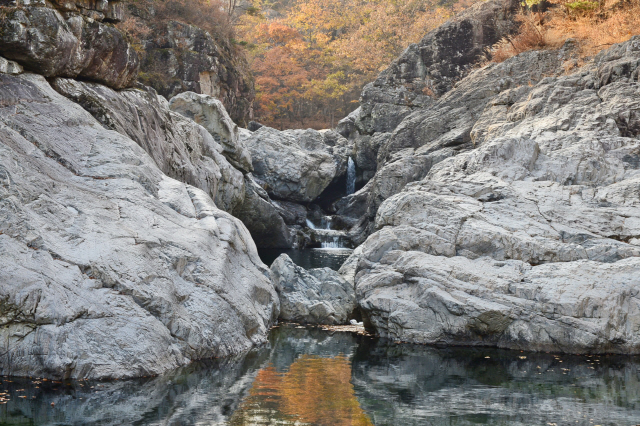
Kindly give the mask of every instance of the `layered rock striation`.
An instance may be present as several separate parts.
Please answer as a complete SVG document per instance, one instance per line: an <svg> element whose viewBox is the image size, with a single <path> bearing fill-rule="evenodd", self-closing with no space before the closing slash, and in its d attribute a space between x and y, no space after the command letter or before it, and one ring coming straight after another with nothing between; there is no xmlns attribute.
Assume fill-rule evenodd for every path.
<svg viewBox="0 0 640 426"><path fill-rule="evenodd" d="M475 70L431 106L415 112L400 124L381 151L390 159L367 186L382 182L386 167L411 175L415 163L422 160L424 177L408 184L402 181L380 199L372 233L341 270L355 281L357 298L370 323L381 335L400 340L425 343L488 345L509 348L582 353L591 352L638 353L640 264L640 133L638 129L640 82L640 38L636 37L601 53L583 67L564 73L565 66L571 64L571 43L557 51L530 52Z"/></svg>
<svg viewBox="0 0 640 426"><path fill-rule="evenodd" d="M121 19L121 6L119 1L92 1L82 0L47 3L43 0L6 0L0 3L0 55L17 62L28 70L37 72L47 77L77 77L102 83L117 89L133 86L138 75L139 61L137 53L129 44L121 32L110 23Z"/></svg>
<svg viewBox="0 0 640 426"><path fill-rule="evenodd" d="M112 54L98 49L109 41L110 27L100 27L104 40L82 44L84 50L101 53L102 66L95 69L95 75L77 74L112 86L63 78L77 75L59 71L56 64L28 60L61 46L56 36L64 33L69 22L52 28L43 21L14 21L21 13L63 19L91 26L108 19L108 10L80 9L80 2L68 2L55 8L35 2L1 7L3 35L24 43L1 47L19 62L0 59L0 272L0 374L60 378L120 378L155 375L202 358L225 356L246 350L266 341L266 333L279 314L279 300L267 270L257 255L256 246L243 223L228 213L245 202L246 176L227 160L234 155L207 129L169 108L168 102L150 89L113 90L125 84L111 60L123 51L114 45ZM13 22L32 36L16 33ZM106 2L90 2L96 7L106 7ZM63 63L66 57L52 55Z"/></svg>
<svg viewBox="0 0 640 426"><path fill-rule="evenodd" d="M353 142L353 156L357 167L359 186L366 186L338 204L338 213L354 226L353 238L360 243L371 233L376 212L382 201L401 190L407 183L422 179L427 173L431 165L441 158L429 158L424 154L416 155L404 149L437 144L448 147L452 153L469 146L469 128L492 96L503 90L495 79L474 91L473 95L464 101L448 94L451 89L478 66L478 62L486 55L486 49L518 29L515 17L521 5L513 0L492 0L474 5L440 27L428 33L419 43L410 45L375 81L365 86L362 93L360 107L339 123L337 130ZM514 69L523 78L532 78L555 69L556 63L533 65L532 76L524 69ZM523 84L516 75L514 84ZM503 74L510 77L508 69Z"/></svg>

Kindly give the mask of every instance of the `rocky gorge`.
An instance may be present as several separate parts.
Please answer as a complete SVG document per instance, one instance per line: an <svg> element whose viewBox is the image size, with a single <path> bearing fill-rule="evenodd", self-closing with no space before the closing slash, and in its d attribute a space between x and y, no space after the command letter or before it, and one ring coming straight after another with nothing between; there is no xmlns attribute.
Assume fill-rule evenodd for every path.
<svg viewBox="0 0 640 426"><path fill-rule="evenodd" d="M501 63L482 63L477 56L514 30L518 1L496 0L478 3L410 47L374 82L364 87L360 107L331 130L294 129L281 131L254 123L246 129L238 126L239 90L227 97L192 86L175 85L161 93L138 82L139 55L113 23L122 19L122 2L6 0L0 6L0 375L85 379L110 379L157 375L201 359L235 355L266 342L268 330L280 320L319 324L344 324L355 318L374 334L396 341L442 345L466 345L550 352L639 354L640 346L640 37L608 48L582 65L576 60L576 44L569 40L561 49L525 52ZM304 270L283 254L268 269L257 250L334 246L356 248L338 272L325 268Z"/></svg>

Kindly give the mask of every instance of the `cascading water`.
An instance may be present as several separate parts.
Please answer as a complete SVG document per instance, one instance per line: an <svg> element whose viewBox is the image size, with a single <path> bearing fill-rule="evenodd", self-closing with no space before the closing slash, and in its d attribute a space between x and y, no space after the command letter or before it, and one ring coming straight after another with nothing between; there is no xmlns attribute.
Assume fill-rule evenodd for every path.
<svg viewBox="0 0 640 426"><path fill-rule="evenodd" d="M332 224L333 218L330 216L324 216L320 218L320 223L314 223L311 219L307 219L306 222L307 227L312 231L313 238L317 244L319 244L321 249L347 249L350 245L350 241L345 232L345 231L332 229Z"/></svg>
<svg viewBox="0 0 640 426"><path fill-rule="evenodd" d="M354 160L350 157L348 158L347 173L346 194L349 195L355 193L356 170Z"/></svg>

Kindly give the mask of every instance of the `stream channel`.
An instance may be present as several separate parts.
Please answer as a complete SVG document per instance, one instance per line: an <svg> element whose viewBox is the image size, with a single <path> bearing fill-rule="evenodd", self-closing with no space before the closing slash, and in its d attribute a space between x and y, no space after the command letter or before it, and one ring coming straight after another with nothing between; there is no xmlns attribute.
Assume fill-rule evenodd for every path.
<svg viewBox="0 0 640 426"><path fill-rule="evenodd" d="M0 378L3 403L0 407L0 425L379 425L527 425L631 426L640 422L640 358L615 356L571 356L477 348L440 348L396 343L360 335L284 324L271 329L269 343L242 356L199 362L162 376L125 381L97 382L54 382L35 379Z"/></svg>
<svg viewBox="0 0 640 426"><path fill-rule="evenodd" d="M61 381L0 377L0 425L235 425L330 425L335 426L402 425L470 426L474 425L545 426L629 426L640 424L640 357L608 356L573 356L479 348L440 348L399 343L358 334L282 323L271 330L267 344L239 356L198 362L162 376L123 381ZM352 252L346 233L332 228L332 217L323 216L307 223L307 230L312 233L315 247L301 250L261 249L258 254L268 266L282 253L287 253L295 263L305 268L329 267L337 271ZM353 192L355 173L349 173L347 193Z"/></svg>

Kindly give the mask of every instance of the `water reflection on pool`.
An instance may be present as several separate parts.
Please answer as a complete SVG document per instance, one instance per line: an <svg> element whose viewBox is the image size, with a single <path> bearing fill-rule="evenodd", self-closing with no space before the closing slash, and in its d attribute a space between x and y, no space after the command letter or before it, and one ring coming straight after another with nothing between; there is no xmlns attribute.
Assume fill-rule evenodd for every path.
<svg viewBox="0 0 640 426"><path fill-rule="evenodd" d="M337 271L351 254L353 250L349 249L331 249L309 248L307 249L257 249L261 259L267 266L271 266L273 262L280 254L285 253L291 258L294 263L306 269L328 267Z"/></svg>
<svg viewBox="0 0 640 426"><path fill-rule="evenodd" d="M9 400L0 406L0 425L285 425L289 424L342 425L527 425L631 426L640 422L640 359L636 357L606 356L561 356L486 349L440 349L415 345L394 344L361 336L288 326L272 329L269 344L242 356L199 363L159 377L117 382L54 382L38 380L0 378L0 398Z"/></svg>

